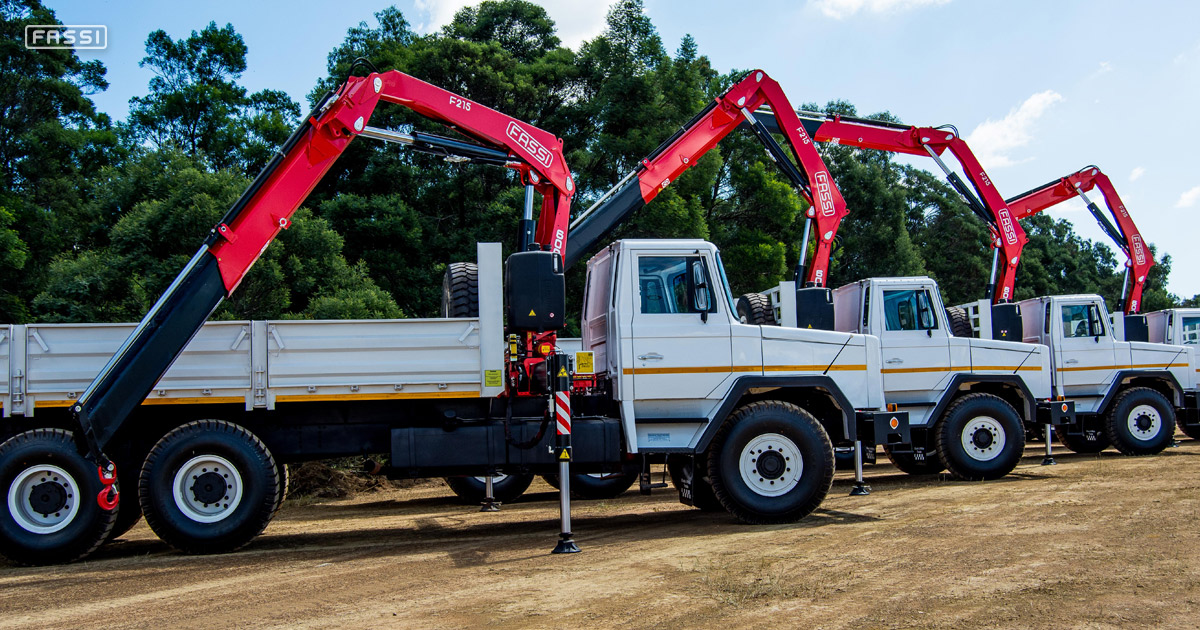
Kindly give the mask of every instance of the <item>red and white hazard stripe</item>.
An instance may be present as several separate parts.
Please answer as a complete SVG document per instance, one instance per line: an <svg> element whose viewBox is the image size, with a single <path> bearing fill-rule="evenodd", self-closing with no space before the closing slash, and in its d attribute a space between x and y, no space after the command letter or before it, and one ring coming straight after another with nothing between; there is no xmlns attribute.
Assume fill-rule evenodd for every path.
<svg viewBox="0 0 1200 630"><path fill-rule="evenodd" d="M557 435L571 435L570 392L560 392L555 393L556 401L556 409Z"/></svg>

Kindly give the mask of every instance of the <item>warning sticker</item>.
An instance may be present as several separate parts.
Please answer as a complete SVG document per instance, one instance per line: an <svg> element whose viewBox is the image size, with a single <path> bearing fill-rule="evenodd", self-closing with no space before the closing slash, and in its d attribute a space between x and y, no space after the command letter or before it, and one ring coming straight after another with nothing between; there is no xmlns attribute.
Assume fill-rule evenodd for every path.
<svg viewBox="0 0 1200 630"><path fill-rule="evenodd" d="M484 387L499 387L503 385L503 375L502 370L485 370L484 377Z"/></svg>
<svg viewBox="0 0 1200 630"><path fill-rule="evenodd" d="M575 362L576 374L594 374L594 353L589 351L581 351L575 353Z"/></svg>
<svg viewBox="0 0 1200 630"><path fill-rule="evenodd" d="M561 378L565 378L569 376L569 375L565 367L561 367L559 372L558 372L557 376Z"/></svg>

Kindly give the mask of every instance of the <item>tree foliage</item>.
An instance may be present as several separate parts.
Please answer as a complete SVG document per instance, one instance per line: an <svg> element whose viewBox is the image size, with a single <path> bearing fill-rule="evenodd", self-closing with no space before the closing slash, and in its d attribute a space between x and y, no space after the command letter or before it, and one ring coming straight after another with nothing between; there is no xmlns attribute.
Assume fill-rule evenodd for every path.
<svg viewBox="0 0 1200 630"><path fill-rule="evenodd" d="M24 24L56 24L54 13L34 0L0 0L0 293L0 321L126 321L139 319L298 122L299 106L279 90L250 93L240 84L249 48L233 26L212 23L177 40L161 30L148 34L143 65L155 73L144 94L131 100L129 117L115 127L87 96L106 88L103 64L81 61L70 51L30 51L22 46ZM611 187L705 106L745 74L717 71L691 36L665 43L638 0L614 1L601 34L573 50L563 46L547 10L526 0L489 0L461 9L441 31L421 36L394 6L353 27L328 56L327 75L316 79L310 103L342 83L356 58L366 57L382 71L396 69L557 134L578 184L577 211ZM513 244L525 188L508 169L451 162L362 139L351 146L216 316L222 318L370 318L435 315L439 310L441 273L449 262L474 259L476 242ZM948 305L982 297L992 263L988 229L944 180L882 152L821 144L819 148L851 210L837 237L831 264L831 287L870 276L928 274L938 281ZM734 293L761 290L790 277L801 257L807 205L749 133L734 132L616 230L612 237L708 238L720 246ZM1030 238L1018 273L1017 298L1056 293L1099 292L1116 308L1123 264L1108 246L1078 237L1069 222L1040 214L1024 223ZM450 135L457 133L399 106L381 104L371 118L373 126ZM1143 310L1166 308L1181 301L1165 289L1172 258L1161 251L1146 287ZM853 104L833 100L820 110L855 115ZM582 269L568 275L574 305L582 289ZM895 122L886 111L873 116Z"/></svg>

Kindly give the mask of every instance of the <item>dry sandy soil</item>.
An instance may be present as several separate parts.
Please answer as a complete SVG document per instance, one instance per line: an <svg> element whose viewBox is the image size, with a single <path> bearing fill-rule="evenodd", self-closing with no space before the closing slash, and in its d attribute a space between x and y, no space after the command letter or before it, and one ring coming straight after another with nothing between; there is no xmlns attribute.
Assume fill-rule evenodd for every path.
<svg viewBox="0 0 1200 630"><path fill-rule="evenodd" d="M959 483L936 477L908 477L885 465L867 468L874 491L869 497L849 497L850 479L842 472L823 507L797 525L745 526L722 514L708 514L680 505L670 488L642 497L634 490L616 501L576 502L575 529L583 554L550 556L557 532L557 496L539 480L525 499L491 515L452 503L443 485L368 493L347 500L287 504L262 536L238 554L186 557L161 544L143 523L84 562L61 567L21 568L0 564L0 628L261 628L578 628L641 627L692 628L992 628L1196 627L1200 622L1200 442L1184 439L1179 447L1150 458L1059 454L1059 466L1043 467L1035 445L1015 472L1001 482Z"/></svg>

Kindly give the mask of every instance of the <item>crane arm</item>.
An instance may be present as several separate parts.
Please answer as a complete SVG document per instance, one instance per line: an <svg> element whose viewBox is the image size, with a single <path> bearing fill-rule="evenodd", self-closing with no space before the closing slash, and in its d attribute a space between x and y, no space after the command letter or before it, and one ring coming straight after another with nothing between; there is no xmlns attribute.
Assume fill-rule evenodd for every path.
<svg viewBox="0 0 1200 630"><path fill-rule="evenodd" d="M797 268L797 278L815 286L825 286L833 238L841 221L847 213L846 205L829 172L787 98L777 82L760 69L750 73L709 105L644 159L626 176L572 223L565 264L570 266L633 211L647 204L739 125L746 123L764 145L769 154L797 190L808 202L805 244L809 225L817 225L817 245L812 264L806 271L803 261L804 247ZM785 137L796 163L792 162L753 111L764 105L770 105L783 120L775 129Z"/></svg>
<svg viewBox="0 0 1200 630"><path fill-rule="evenodd" d="M454 159L502 165L518 171L523 179L544 195L537 239L543 247L563 253L574 183L563 159L561 141L544 131L396 70L350 78L335 92L327 94L287 140L283 146L211 232L188 263L72 408L86 446L98 463L106 460L102 452L129 414L139 405L221 301L235 290L272 240L290 224L292 215L356 136L367 136ZM398 104L451 127L480 144L426 133L406 133L370 127L368 123L380 100Z"/></svg>
<svg viewBox="0 0 1200 630"><path fill-rule="evenodd" d="M1141 306L1141 298L1148 273L1155 262L1143 238L1108 177L1096 166L1091 166L1007 200L1007 204L1017 219L1026 218L1072 198L1080 197L1103 230L1127 256L1126 271L1128 278L1123 286L1121 307L1127 315L1137 314ZM1115 225L1086 194L1098 188L1101 192Z"/></svg>
<svg viewBox="0 0 1200 630"><path fill-rule="evenodd" d="M989 283L989 295L996 303L1012 301L1016 270L1027 236L971 149L952 127L917 127L883 121L813 112L800 112L798 116L811 138L817 141L905 154L931 157L941 167L950 183L965 199L973 211L988 224L998 260L993 265L993 277ZM947 151L957 159L970 182L970 188L941 158ZM777 109L773 112L759 112L759 118L771 127L770 116L782 114Z"/></svg>

